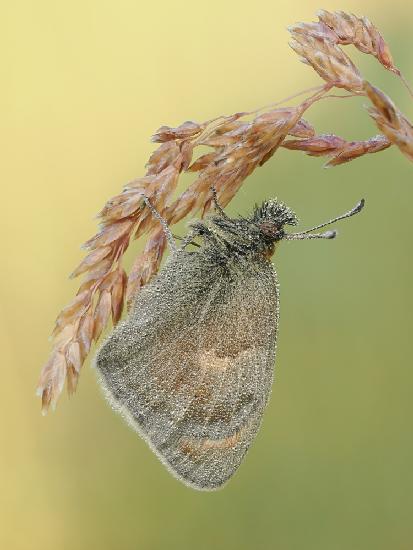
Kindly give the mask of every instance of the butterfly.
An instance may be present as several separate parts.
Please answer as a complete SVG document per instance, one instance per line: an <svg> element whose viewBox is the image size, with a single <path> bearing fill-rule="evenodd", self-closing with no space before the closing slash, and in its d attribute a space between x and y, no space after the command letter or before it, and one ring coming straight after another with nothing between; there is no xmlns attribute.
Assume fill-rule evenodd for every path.
<svg viewBox="0 0 413 550"><path fill-rule="evenodd" d="M364 207L364 199L347 213L301 233L287 233L284 226L297 224L297 217L290 208L276 200L267 200L248 217L231 218L225 214L212 189L216 212L203 220L192 223L188 234L178 248L168 226L145 196L143 200L163 226L172 252L157 277L137 294L128 317L115 328L96 355L96 363L99 379L110 402L142 437L172 474L187 485L200 490L218 490L235 473L259 430L264 412L270 396L274 369L279 318L279 289L276 272L271 261L275 246L282 240L335 238L336 232L312 233L334 222L354 215Z"/></svg>

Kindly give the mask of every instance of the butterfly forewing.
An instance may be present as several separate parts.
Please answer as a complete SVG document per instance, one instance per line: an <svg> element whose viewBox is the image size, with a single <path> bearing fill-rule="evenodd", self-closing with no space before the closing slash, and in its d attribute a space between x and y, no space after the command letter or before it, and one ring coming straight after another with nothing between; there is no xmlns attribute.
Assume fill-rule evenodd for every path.
<svg viewBox="0 0 413 550"><path fill-rule="evenodd" d="M96 363L105 389L114 406L122 412L174 474L188 484L200 489L217 489L236 471L258 430L271 387L275 355L278 314L278 291L274 269L266 259L258 257L254 260L231 259L232 264L216 262L214 258L202 253L181 250L170 257L157 279L139 293L129 317L115 329L98 354Z"/></svg>

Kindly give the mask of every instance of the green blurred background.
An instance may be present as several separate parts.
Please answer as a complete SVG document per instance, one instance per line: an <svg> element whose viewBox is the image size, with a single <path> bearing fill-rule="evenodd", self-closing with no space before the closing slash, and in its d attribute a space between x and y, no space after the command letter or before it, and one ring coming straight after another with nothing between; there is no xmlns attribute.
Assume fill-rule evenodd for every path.
<svg viewBox="0 0 413 550"><path fill-rule="evenodd" d="M276 195L296 210L306 228L350 208L363 196L368 204L362 215L338 225L338 240L283 243L274 259L281 283L281 321L276 381L263 426L244 464L226 488L216 493L197 493L173 479L145 445L105 403L89 364L85 365L77 394L70 402L64 395L56 411L43 419L34 389L50 348L48 337L57 313L72 297L78 285L66 277L83 256L78 246L96 231L95 212L128 181L143 174L145 162L153 148L148 139L158 126L258 108L321 81L288 47L287 25L313 19L316 8L343 9L369 16L383 32L401 69L413 80L411 32L413 9L405 0L373 0L319 3L312 0L227 2L76 0L69 2L17 0L3 3L0 39L3 79L1 90L2 119L1 206L2 262L0 274L2 372L0 478L0 548L15 549L168 549L403 550L413 548L413 482L411 330L413 318L412 165L395 149L325 171L320 160L283 150L249 179L227 210L246 214L254 202ZM349 139L363 139L377 133L359 100L329 100L316 105L306 116L320 132L336 132ZM397 79L371 59L350 50L365 76L388 92L410 117L413 103Z"/></svg>

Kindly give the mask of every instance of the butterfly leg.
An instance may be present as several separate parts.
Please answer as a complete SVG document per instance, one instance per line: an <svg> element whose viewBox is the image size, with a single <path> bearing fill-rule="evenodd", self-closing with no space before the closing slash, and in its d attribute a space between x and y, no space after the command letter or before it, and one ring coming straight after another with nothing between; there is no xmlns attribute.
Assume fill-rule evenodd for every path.
<svg viewBox="0 0 413 550"><path fill-rule="evenodd" d="M200 245L192 241L198 235L198 231L194 230L192 230L187 236L182 239L182 242L178 250L182 250L186 248L189 244L193 244L194 246L199 247Z"/></svg>
<svg viewBox="0 0 413 550"><path fill-rule="evenodd" d="M219 203L216 188L212 185L210 188L212 194L212 198L216 209L222 216L227 217L227 216L221 205Z"/></svg>
<svg viewBox="0 0 413 550"><path fill-rule="evenodd" d="M149 199L146 195L142 195L145 204L149 209L154 217L159 221L162 227L170 247L173 252L177 252L177 247L175 242L174 237L169 227L167 222L156 209L152 204Z"/></svg>

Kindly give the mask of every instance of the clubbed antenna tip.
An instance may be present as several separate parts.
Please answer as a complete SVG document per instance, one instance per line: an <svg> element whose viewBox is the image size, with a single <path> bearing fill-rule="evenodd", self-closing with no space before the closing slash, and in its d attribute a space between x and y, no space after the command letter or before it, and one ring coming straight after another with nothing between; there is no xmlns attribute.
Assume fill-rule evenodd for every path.
<svg viewBox="0 0 413 550"><path fill-rule="evenodd" d="M365 204L365 200L363 197L356 206L351 210L349 214L350 216L359 212L364 208Z"/></svg>

